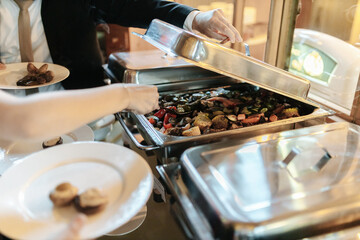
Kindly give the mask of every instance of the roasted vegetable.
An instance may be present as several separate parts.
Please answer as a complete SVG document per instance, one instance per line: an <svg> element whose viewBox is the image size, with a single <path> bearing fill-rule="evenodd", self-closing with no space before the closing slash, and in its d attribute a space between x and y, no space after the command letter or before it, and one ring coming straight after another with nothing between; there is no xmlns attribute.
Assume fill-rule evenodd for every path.
<svg viewBox="0 0 360 240"><path fill-rule="evenodd" d="M43 64L38 70L36 67L33 63L28 63L27 66L27 71L28 71L27 75L22 78L16 82L17 87L18 86L31 86L40 85L52 81L54 77L54 73L52 71L48 71L48 64Z"/></svg>
<svg viewBox="0 0 360 240"><path fill-rule="evenodd" d="M174 114L166 113L164 117L164 120L163 125L165 129L172 127L174 124L170 122L171 117L172 118L176 118L176 115Z"/></svg>
<svg viewBox="0 0 360 240"><path fill-rule="evenodd" d="M162 119L164 116L166 112L166 109L162 109L158 110L155 114L154 112L154 116L155 116L160 119Z"/></svg>
<svg viewBox="0 0 360 240"><path fill-rule="evenodd" d="M45 148L51 147L57 145L59 145L63 143L63 141L62 137L59 136L45 141L42 143L42 147Z"/></svg>
<svg viewBox="0 0 360 240"><path fill-rule="evenodd" d="M38 69L36 67L33 63L28 63L27 66L27 70L29 74L36 74L38 73Z"/></svg>
<svg viewBox="0 0 360 240"><path fill-rule="evenodd" d="M48 64L44 64L38 69L38 73L41 74L46 73L48 68Z"/></svg>
<svg viewBox="0 0 360 240"><path fill-rule="evenodd" d="M240 84L242 88L220 88L204 92L171 94L160 96L159 101L160 109L151 113L147 116L152 125L165 134L177 136L193 136L203 134L207 134L245 127L266 122L272 122L287 118L308 114L312 112L314 108L300 108L301 104L297 101L260 88L245 84Z"/></svg>
<svg viewBox="0 0 360 240"><path fill-rule="evenodd" d="M278 120L278 117L274 114L270 116L269 119L270 122L273 122Z"/></svg>
<svg viewBox="0 0 360 240"><path fill-rule="evenodd" d="M203 113L199 113L195 118L193 125L196 126L198 126L202 131L208 128L212 125L212 121L208 116L207 114Z"/></svg>
<svg viewBox="0 0 360 240"><path fill-rule="evenodd" d="M225 106L223 107L236 106L236 103L226 98L222 97L214 97L207 100L210 101L218 101L223 102L221 103Z"/></svg>
<svg viewBox="0 0 360 240"><path fill-rule="evenodd" d="M226 116L230 121L235 122L237 121L237 117L234 115L226 115Z"/></svg>
<svg viewBox="0 0 360 240"><path fill-rule="evenodd" d="M288 118L291 117L296 117L300 116L298 112L298 109L296 108L286 108L288 109L284 109L282 112L283 115Z"/></svg>
<svg viewBox="0 0 360 240"><path fill-rule="evenodd" d="M196 127L193 127L189 129L182 132L183 135L186 136L194 136L201 135L201 132L199 127L198 126L194 126Z"/></svg>
<svg viewBox="0 0 360 240"><path fill-rule="evenodd" d="M228 126L228 119L223 115L219 115L215 117L212 120L212 124L213 128L217 129L221 129L225 128L225 130Z"/></svg>
<svg viewBox="0 0 360 240"><path fill-rule="evenodd" d="M246 115L244 114L238 114L237 116L237 120L240 121L245 119L246 117Z"/></svg>

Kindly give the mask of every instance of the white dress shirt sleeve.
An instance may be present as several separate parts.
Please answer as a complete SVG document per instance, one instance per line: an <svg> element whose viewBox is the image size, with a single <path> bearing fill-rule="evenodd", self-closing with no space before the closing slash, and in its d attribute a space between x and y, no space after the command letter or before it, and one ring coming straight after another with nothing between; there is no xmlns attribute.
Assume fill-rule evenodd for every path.
<svg viewBox="0 0 360 240"><path fill-rule="evenodd" d="M64 134L78 128L83 125L107 115L127 109L134 111L140 114L144 114L159 108L157 87L149 85L129 84L120 84L118 83L95 88L76 90L59 91L35 94L25 97L17 97L0 90L0 113L7 113L5 114L0 114L0 139L14 140L39 139L45 139Z"/></svg>
<svg viewBox="0 0 360 240"><path fill-rule="evenodd" d="M193 21L195 17L199 12L200 14L200 11L195 10L191 12L190 13L185 20L183 27L185 30L192 31L192 27Z"/></svg>

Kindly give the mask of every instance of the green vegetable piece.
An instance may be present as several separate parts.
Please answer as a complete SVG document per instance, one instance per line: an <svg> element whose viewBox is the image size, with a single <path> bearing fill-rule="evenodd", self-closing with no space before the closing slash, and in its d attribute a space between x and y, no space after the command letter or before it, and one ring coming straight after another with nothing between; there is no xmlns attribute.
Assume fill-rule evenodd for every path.
<svg viewBox="0 0 360 240"><path fill-rule="evenodd" d="M268 111L268 108L262 108L260 111L260 113L264 113Z"/></svg>
<svg viewBox="0 0 360 240"><path fill-rule="evenodd" d="M213 114L215 116L220 115L224 115L224 112L222 111L214 111Z"/></svg>
<svg viewBox="0 0 360 240"><path fill-rule="evenodd" d="M225 113L230 114L228 113L233 113L233 110L228 108L224 108L223 111Z"/></svg>
<svg viewBox="0 0 360 240"><path fill-rule="evenodd" d="M242 113L247 115L251 115L253 113L251 112L246 108L248 107L244 107L241 112Z"/></svg>

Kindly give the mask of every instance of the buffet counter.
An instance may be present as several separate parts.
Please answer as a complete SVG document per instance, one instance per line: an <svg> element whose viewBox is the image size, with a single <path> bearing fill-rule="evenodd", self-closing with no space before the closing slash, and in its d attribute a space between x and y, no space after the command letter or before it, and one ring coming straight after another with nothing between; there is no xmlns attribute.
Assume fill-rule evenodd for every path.
<svg viewBox="0 0 360 240"><path fill-rule="evenodd" d="M112 81L119 82L157 85L160 95L159 106L174 122L156 112L145 116L127 112L115 115L135 149L156 155L157 168L165 187L173 198L170 208L184 231L192 233L184 237L191 239L332 239L355 236L359 222L358 193L354 192L358 181L358 170L360 131L358 126L345 122L329 124L329 117L335 113L329 107L314 103L309 97L310 82L293 74L160 21L154 20L145 34L139 36L163 51L165 55L153 55L160 63L156 66L134 66L132 54L124 53L114 54L105 69ZM278 107L283 107L284 111L298 110L300 114L293 114L289 117L282 116L277 109L259 100L266 94L265 99L284 98L284 103L274 103ZM169 64L169 56L179 57L191 65ZM201 128L195 135L185 134L185 121L193 128ZM213 125L218 113L225 119L221 128ZM145 141L137 141L132 129L137 129ZM205 112L204 121L199 125L197 121L201 112ZM209 98L218 101L223 104L209 105ZM246 121L256 116L263 121L253 122ZM248 96L249 89L255 90L255 94ZM252 103L259 105L249 111ZM268 121L275 114L277 119ZM210 125L217 129L209 129Z"/></svg>

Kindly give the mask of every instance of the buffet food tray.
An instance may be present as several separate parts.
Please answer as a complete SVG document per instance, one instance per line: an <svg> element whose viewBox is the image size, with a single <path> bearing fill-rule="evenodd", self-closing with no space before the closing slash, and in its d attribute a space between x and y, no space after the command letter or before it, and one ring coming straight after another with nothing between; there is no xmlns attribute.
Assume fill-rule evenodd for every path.
<svg viewBox="0 0 360 240"><path fill-rule="evenodd" d="M190 147L220 141L225 141L232 138L240 138L244 139L262 134L282 131L311 125L324 123L326 117L330 113L309 102L300 102L305 107L314 110L309 114L302 116L285 119L274 122L269 122L251 126L207 134L189 137L181 136L173 136L164 134L154 127L144 115L139 115L132 113L118 114L117 117L126 132L133 140L137 147L143 150L154 150L160 163L167 163L177 161L184 150ZM138 130L149 145L142 145L137 142L133 134L127 126L126 122L130 122L134 125L136 125Z"/></svg>
<svg viewBox="0 0 360 240"><path fill-rule="evenodd" d="M171 164L158 167L159 172L184 211L188 219L192 224L199 239L203 239L200 229L206 229L207 234L211 234L214 239L297 239L335 232L359 225L360 221L359 189L360 173L359 165L360 155L360 126L343 122L320 125L272 134L267 134L244 140L234 140L195 147L186 150L182 156L179 164L175 166Z"/></svg>
<svg viewBox="0 0 360 240"><path fill-rule="evenodd" d="M326 117L334 113L327 109L306 99L310 86L309 81L285 71L255 59L240 52L233 50L167 23L154 19L145 34L139 36L169 55L178 57L198 67L218 73L215 77L198 77L191 81L185 80L160 81L157 85L160 95L202 91L219 88L235 87L245 83L267 90L298 102L307 107L313 109L311 113L298 117L236 129L197 136L186 137L180 136L171 136L164 134L153 127L145 116L131 113L117 114L117 117L135 146L143 150L154 150L160 163L167 163L179 160L180 155L187 148L216 141L223 141L234 137L247 138L262 134L281 131L314 124L324 123ZM135 138L131 132L132 124L136 126L148 145L141 145ZM158 68L162 71L168 71L168 76L175 68L177 73L181 68L177 67ZM191 75L187 66L185 71L187 76Z"/></svg>
<svg viewBox="0 0 360 240"><path fill-rule="evenodd" d="M111 78L113 82L131 83L142 84L154 84L159 85L186 81L190 82L197 79L212 78L216 78L220 74L201 68L200 68L179 58L169 56L160 50L147 50L145 51L117 52L110 54L108 64L103 67L107 75Z"/></svg>

